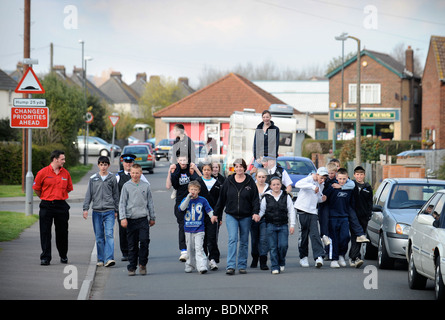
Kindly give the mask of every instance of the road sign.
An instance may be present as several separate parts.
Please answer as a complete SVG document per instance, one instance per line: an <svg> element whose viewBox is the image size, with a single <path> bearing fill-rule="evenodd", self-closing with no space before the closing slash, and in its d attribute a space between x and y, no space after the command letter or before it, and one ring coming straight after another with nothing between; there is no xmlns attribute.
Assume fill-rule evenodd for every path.
<svg viewBox="0 0 445 320"><path fill-rule="evenodd" d="M11 107L10 128L48 128L49 118L49 111L48 107Z"/></svg>
<svg viewBox="0 0 445 320"><path fill-rule="evenodd" d="M116 116L112 115L113 116L109 116L109 118L113 126L114 128L115 126L119 120L120 118L120 116Z"/></svg>
<svg viewBox="0 0 445 320"><path fill-rule="evenodd" d="M93 114L91 112L87 112L85 116L86 123L92 123L92 122L94 118Z"/></svg>
<svg viewBox="0 0 445 320"><path fill-rule="evenodd" d="M33 70L32 67L28 67L27 71L26 71L15 90L16 93L22 93L41 94L45 93L45 91L36 75Z"/></svg>
<svg viewBox="0 0 445 320"><path fill-rule="evenodd" d="M13 101L13 105L17 107L19 106L28 107L45 107L46 105L46 99L42 99L26 98L14 98Z"/></svg>

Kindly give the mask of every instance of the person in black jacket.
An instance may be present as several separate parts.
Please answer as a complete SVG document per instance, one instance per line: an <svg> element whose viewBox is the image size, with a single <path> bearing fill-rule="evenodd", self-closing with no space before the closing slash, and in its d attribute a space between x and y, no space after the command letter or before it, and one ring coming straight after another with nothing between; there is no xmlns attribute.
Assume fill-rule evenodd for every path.
<svg viewBox="0 0 445 320"><path fill-rule="evenodd" d="M222 215L218 217L218 223L211 223L211 218L207 215L205 215L204 220L205 227L204 250L206 254L208 253L209 266L211 270L217 270L220 259L220 252L218 246L218 234L219 228L222 222ZM205 163L202 167L202 175L196 180L200 183L201 187L199 195L203 197L208 201L210 206L214 209L218 200L221 186L220 182L211 175L212 171L212 163Z"/></svg>
<svg viewBox="0 0 445 320"><path fill-rule="evenodd" d="M195 162L196 155L195 150L195 145L191 138L186 135L184 126L181 124L175 124L173 131L176 137L175 141L172 147L172 151L171 162L172 164L176 164L179 157L182 156L186 156L189 164Z"/></svg>
<svg viewBox="0 0 445 320"><path fill-rule="evenodd" d="M214 211L216 215L221 216L224 209L226 213L226 223L228 234L228 248L226 274L233 275L237 266L237 260L239 272L242 274L246 273L248 253L249 233L252 221L254 215L259 213L259 196L257 187L252 177L244 172L248 169L246 163L243 159L238 159L234 161L235 174L228 177L225 181L221 189L220 196ZM238 234L239 236L239 249L237 256L238 242Z"/></svg>
<svg viewBox="0 0 445 320"><path fill-rule="evenodd" d="M355 187L353 190L353 195L355 202L355 210L357 218L359 223L363 229L363 230L366 235L367 226L372 214L373 193L373 189L369 183L365 182L365 170L362 166L358 166L354 169ZM350 261L350 266L358 268L363 264L363 259L362 261L360 251L361 247L361 243L356 241L356 237L351 237L351 244L349 253Z"/></svg>
<svg viewBox="0 0 445 320"><path fill-rule="evenodd" d="M278 157L278 153L280 134L280 130L274 123L271 119L271 112L265 109L262 113L262 117L263 121L259 123L255 131L254 143L253 148L253 152L255 163L254 163L256 168L261 167L261 161L262 157L269 156L274 157L274 158Z"/></svg>

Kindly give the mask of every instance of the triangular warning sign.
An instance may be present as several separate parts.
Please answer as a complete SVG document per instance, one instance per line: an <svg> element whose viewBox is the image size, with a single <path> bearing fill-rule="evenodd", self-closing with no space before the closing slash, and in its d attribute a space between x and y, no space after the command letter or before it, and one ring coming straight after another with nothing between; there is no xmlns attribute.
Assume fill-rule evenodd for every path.
<svg viewBox="0 0 445 320"><path fill-rule="evenodd" d="M36 75L33 70L32 67L29 67L23 76L15 90L16 93L22 93L41 94L45 93L45 91Z"/></svg>

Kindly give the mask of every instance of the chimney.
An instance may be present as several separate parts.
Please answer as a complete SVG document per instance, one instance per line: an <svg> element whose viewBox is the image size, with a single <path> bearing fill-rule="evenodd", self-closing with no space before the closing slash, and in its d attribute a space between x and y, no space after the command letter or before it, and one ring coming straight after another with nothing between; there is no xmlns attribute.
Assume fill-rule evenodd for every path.
<svg viewBox="0 0 445 320"><path fill-rule="evenodd" d="M77 68L79 67L74 66L73 70L73 74L80 74L78 75L82 76L82 68Z"/></svg>
<svg viewBox="0 0 445 320"><path fill-rule="evenodd" d="M54 71L55 71L62 75L64 76L62 77L66 77L66 71L65 66L61 65L56 65L53 67Z"/></svg>
<svg viewBox="0 0 445 320"><path fill-rule="evenodd" d="M181 77L179 78L178 79L178 84L182 83L186 85L187 87L189 83L189 79L186 77Z"/></svg>
<svg viewBox="0 0 445 320"><path fill-rule="evenodd" d="M406 54L405 69L411 73L413 74L414 72L414 64L413 51L411 47L412 46L408 46L408 49L406 50Z"/></svg>
<svg viewBox="0 0 445 320"><path fill-rule="evenodd" d="M110 78L112 77L115 78L119 81L122 82L122 75L121 73L117 71L113 71L112 73L111 71Z"/></svg>
<svg viewBox="0 0 445 320"><path fill-rule="evenodd" d="M147 76L145 72L143 73L137 73L136 76L136 81L140 80L140 79L144 81L145 83L147 80Z"/></svg>
<svg viewBox="0 0 445 320"><path fill-rule="evenodd" d="M150 76L150 82L155 82L160 83L160 76L155 75L151 75L153 76Z"/></svg>

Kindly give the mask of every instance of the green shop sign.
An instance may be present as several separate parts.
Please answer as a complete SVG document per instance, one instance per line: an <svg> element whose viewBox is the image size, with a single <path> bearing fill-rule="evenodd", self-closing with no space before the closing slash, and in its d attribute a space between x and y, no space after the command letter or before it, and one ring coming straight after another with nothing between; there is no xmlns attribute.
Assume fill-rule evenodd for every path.
<svg viewBox="0 0 445 320"><path fill-rule="evenodd" d="M399 110L395 109L379 110L368 110L364 109L366 110L361 110L361 122L392 122L400 120ZM356 110L343 110L343 121L349 122L356 121ZM330 121L338 122L342 120L342 110L330 110Z"/></svg>

